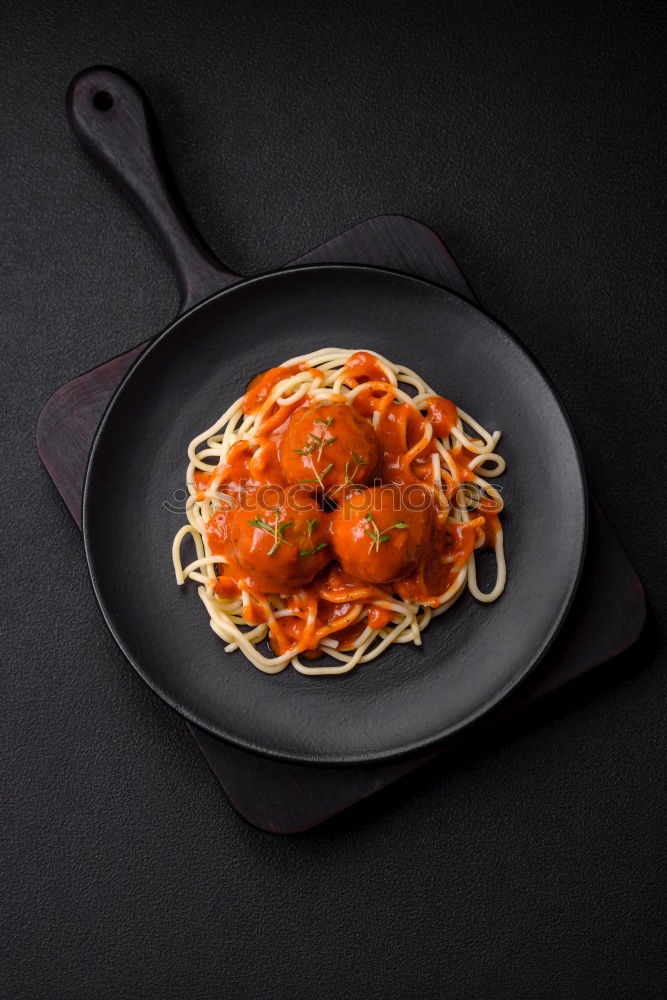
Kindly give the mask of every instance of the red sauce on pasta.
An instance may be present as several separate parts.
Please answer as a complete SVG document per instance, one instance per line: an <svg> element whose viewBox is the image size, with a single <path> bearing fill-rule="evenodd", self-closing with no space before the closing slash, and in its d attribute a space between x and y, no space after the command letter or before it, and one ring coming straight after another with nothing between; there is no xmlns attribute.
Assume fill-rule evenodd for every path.
<svg viewBox="0 0 667 1000"><path fill-rule="evenodd" d="M339 650L351 649L368 632L388 627L400 614L390 603L396 599L435 607L455 584L475 547L492 544L500 523L492 499L482 493L466 524L447 517L461 483L471 483L476 475L468 468L475 454L454 441L449 453L450 471L441 473L436 440L448 438L459 420L455 404L436 394L423 400L418 409L397 394L385 367L373 354L360 350L349 357L341 374L348 393L317 399L291 388L287 399L266 404L280 381L304 371L322 377L303 362L266 370L251 381L240 406L244 415L263 415L252 440L240 440L231 446L223 463L211 472L194 471L195 494L200 499L216 491L222 504L205 526L211 555L219 557L212 589L216 597L232 600L244 594L242 618L249 626L268 622L273 653L300 652L314 657L328 645ZM269 604L268 595L280 595L282 607L278 612Z"/></svg>

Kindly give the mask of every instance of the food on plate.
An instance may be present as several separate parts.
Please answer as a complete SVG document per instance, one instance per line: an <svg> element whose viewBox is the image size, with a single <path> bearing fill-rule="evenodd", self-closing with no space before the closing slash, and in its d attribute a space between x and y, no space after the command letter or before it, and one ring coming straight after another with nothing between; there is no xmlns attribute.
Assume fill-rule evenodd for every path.
<svg viewBox="0 0 667 1000"><path fill-rule="evenodd" d="M467 589L480 602L496 601L505 587L506 571L500 515L504 505L499 490L487 481L503 473L506 463L495 450L501 433L487 431L472 417L432 389L414 372L371 351L327 348L292 359L252 378L245 393L210 427L195 437L189 447L187 523L178 531L171 547L177 582L196 581L212 627L230 653L238 649L260 670L275 674L291 664L299 672L312 675L340 674L376 658L393 643L422 643L422 633L432 619L451 607ZM495 554L496 573L493 587L483 591L477 583L476 553L487 548ZM194 545L193 559L182 558L189 537Z"/></svg>

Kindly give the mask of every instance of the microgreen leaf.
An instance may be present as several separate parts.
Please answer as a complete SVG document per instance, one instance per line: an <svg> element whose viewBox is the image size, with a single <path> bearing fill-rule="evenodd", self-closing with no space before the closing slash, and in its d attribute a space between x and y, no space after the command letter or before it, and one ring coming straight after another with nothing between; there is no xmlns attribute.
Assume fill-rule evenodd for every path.
<svg viewBox="0 0 667 1000"><path fill-rule="evenodd" d="M276 515L276 520L274 525L270 525L258 515L254 520L247 521L251 526L259 528L269 534L273 537L273 544L267 555L273 555L279 548L283 541L286 541L284 537L286 529L294 524L293 520L282 522L278 520L280 508L273 508Z"/></svg>
<svg viewBox="0 0 667 1000"><path fill-rule="evenodd" d="M316 554L317 552L326 547L327 542L321 542L311 550L305 549L300 551L300 556L302 557Z"/></svg>
<svg viewBox="0 0 667 1000"><path fill-rule="evenodd" d="M401 521L397 522L391 526L385 533L381 534L377 525L371 512L367 512L364 516L364 520L368 521L371 527L364 529L364 533L372 540L368 550L369 554L375 546L376 553L381 543L387 542L390 538L390 532L395 529L403 529L408 528L408 523Z"/></svg>

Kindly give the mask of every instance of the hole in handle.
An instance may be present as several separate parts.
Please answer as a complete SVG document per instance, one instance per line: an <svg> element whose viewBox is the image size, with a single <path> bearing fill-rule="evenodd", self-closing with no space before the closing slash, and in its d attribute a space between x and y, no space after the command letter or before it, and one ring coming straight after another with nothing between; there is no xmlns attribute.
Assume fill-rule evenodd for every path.
<svg viewBox="0 0 667 1000"><path fill-rule="evenodd" d="M93 104L98 110L105 111L109 110L113 105L114 101L112 95L106 91L99 91L93 95Z"/></svg>

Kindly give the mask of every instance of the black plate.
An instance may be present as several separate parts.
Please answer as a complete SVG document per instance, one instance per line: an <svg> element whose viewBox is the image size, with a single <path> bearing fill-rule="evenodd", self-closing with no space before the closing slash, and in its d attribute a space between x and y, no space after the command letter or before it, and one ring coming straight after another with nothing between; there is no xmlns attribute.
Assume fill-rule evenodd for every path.
<svg viewBox="0 0 667 1000"><path fill-rule="evenodd" d="M295 761L338 764L378 760L422 749L466 725L496 704L534 667L555 635L575 592L584 553L586 530L586 490L579 453L568 418L547 379L521 345L489 317L459 297L425 281L374 268L327 266L289 270L247 281L218 294L178 319L148 348L122 382L100 426L91 455L85 486L83 520L86 550L96 594L111 631L135 668L160 696L190 720L244 748ZM467 594L425 630L423 647L393 646L378 659L340 677L304 677L290 668L273 677L259 672L240 653L226 654L196 593L196 584L176 587L171 563L170 542L185 516L170 509L185 480L187 443L241 395L251 375L293 356L326 346L369 348L416 370L439 392L453 399L489 429L503 431L500 448L509 466L502 479L507 507L503 515L508 566L507 590L495 604L482 605Z"/></svg>

